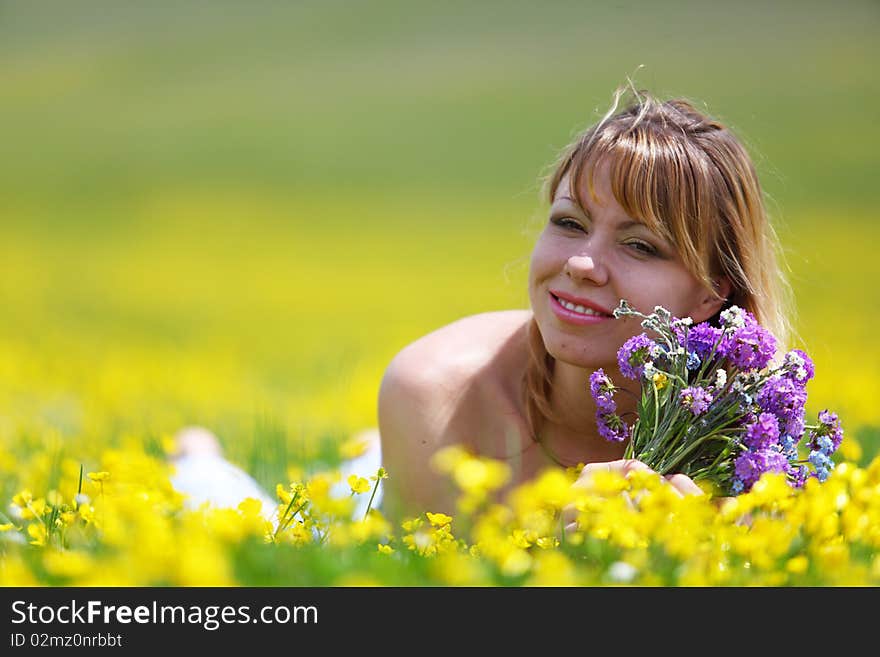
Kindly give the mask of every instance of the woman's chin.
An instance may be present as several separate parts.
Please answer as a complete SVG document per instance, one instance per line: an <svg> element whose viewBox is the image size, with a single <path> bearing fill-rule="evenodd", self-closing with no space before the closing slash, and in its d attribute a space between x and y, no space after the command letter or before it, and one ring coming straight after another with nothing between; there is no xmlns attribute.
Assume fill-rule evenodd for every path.
<svg viewBox="0 0 880 657"><path fill-rule="evenodd" d="M556 361L570 366L584 369L593 370L603 367L607 368L609 364L594 355L588 354L565 347L559 348L548 348L548 352Z"/></svg>

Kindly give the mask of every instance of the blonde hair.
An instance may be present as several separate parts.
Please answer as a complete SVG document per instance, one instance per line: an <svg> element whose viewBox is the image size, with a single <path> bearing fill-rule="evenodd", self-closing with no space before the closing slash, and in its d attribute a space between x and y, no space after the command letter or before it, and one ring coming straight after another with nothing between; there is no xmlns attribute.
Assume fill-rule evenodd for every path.
<svg viewBox="0 0 880 657"><path fill-rule="evenodd" d="M595 200L593 172L599 160L608 159L612 194L627 214L675 245L685 267L709 290L713 290L713 278L726 275L732 287L723 307L734 305L744 308L776 336L782 352L790 337L791 292L779 263L781 256L778 239L767 217L761 189L753 163L739 140L721 123L699 112L689 101L681 99L661 101L644 91L632 91L634 98L622 111L616 112L625 88L615 91L613 105L600 121L576 137L562 152L544 183L543 193L551 204L563 176L567 173L577 201L584 207L577 181L586 168L588 189ZM553 417L550 404L554 359L547 351L534 317L528 328L529 359L523 383L526 417L534 438L541 423Z"/></svg>

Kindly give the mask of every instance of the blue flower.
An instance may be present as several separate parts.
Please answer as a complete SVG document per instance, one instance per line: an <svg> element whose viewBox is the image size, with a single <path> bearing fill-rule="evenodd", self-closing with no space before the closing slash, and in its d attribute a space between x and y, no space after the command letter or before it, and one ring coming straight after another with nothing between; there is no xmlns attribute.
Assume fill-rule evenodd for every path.
<svg viewBox="0 0 880 657"><path fill-rule="evenodd" d="M810 463L812 463L817 470L822 469L832 469L834 464L830 457L825 452L818 450L814 450L810 452L809 459Z"/></svg>

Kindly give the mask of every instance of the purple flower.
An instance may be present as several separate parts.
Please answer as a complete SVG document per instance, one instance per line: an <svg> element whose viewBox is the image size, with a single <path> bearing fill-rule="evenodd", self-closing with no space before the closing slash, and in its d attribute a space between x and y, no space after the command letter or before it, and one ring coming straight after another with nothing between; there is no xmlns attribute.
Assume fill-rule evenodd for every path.
<svg viewBox="0 0 880 657"><path fill-rule="evenodd" d="M799 440L803 435L805 429L804 414L801 410L801 412L797 412L786 420L784 431L785 433L795 437Z"/></svg>
<svg viewBox="0 0 880 657"><path fill-rule="evenodd" d="M804 486L809 474L809 469L802 465L795 466L795 465L790 464L787 472L792 486L796 488L801 488Z"/></svg>
<svg viewBox="0 0 880 657"><path fill-rule="evenodd" d="M766 472L776 472L783 473L787 471L789 461L779 452L772 449L765 449L757 451L745 451L738 456L735 462L736 477L742 481L747 490Z"/></svg>
<svg viewBox="0 0 880 657"><path fill-rule="evenodd" d="M756 401L761 409L774 414L783 422L787 423L792 420L803 417L806 394L805 390L790 379L777 374L768 379L758 393ZM798 436L803 433L802 429L801 432L791 431L785 431L794 436Z"/></svg>
<svg viewBox="0 0 880 657"><path fill-rule="evenodd" d="M815 369L813 362L806 353L798 349L796 349L788 352L785 356L782 368L786 376L802 386L814 377Z"/></svg>
<svg viewBox="0 0 880 657"><path fill-rule="evenodd" d="M661 351L658 345L643 333L627 340L619 350L617 355L619 368L623 376L637 381L642 375L645 363L661 356Z"/></svg>
<svg viewBox="0 0 880 657"><path fill-rule="evenodd" d="M719 347L719 353L730 360L741 370L747 371L757 369L763 369L770 361L776 351L776 339L771 333L759 325L749 313L743 310L744 325L725 335Z"/></svg>
<svg viewBox="0 0 880 657"><path fill-rule="evenodd" d="M590 374L590 385L591 395L596 402L597 408L600 413L614 413L616 409L616 404L613 398L615 388L609 377L604 372L601 368Z"/></svg>
<svg viewBox="0 0 880 657"><path fill-rule="evenodd" d="M714 327L707 323L702 323L693 327L688 333L685 348L689 351L695 352L701 358L705 358L712 352L713 348L720 337L722 333L721 329Z"/></svg>
<svg viewBox="0 0 880 657"><path fill-rule="evenodd" d="M747 446L754 450L762 450L767 449L778 442L780 434L779 429L779 422L774 414L763 412L759 416L755 422L747 426L743 441Z"/></svg>
<svg viewBox="0 0 880 657"><path fill-rule="evenodd" d="M690 411L696 417L706 412L713 400L711 393L707 390L698 386L684 388L680 393L679 398L682 405Z"/></svg>
<svg viewBox="0 0 880 657"><path fill-rule="evenodd" d="M604 439L613 442L621 442L629 436L629 428L616 413L616 403L612 397L616 389L611 380L600 367L590 375L590 387L591 395L595 401L597 406L596 418L599 432Z"/></svg>
<svg viewBox="0 0 880 657"><path fill-rule="evenodd" d="M622 442L629 436L629 428L616 413L605 413L597 412L597 422L600 435L606 440L610 442Z"/></svg>

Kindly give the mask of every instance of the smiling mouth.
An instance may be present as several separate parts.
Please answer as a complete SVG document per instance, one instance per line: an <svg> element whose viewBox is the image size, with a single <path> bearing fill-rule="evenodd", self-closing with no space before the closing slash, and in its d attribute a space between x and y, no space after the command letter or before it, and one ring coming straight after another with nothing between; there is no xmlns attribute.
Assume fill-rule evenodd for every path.
<svg viewBox="0 0 880 657"><path fill-rule="evenodd" d="M586 316L600 317L605 318L611 318L612 316L608 314L593 310L593 309L584 307L584 306L567 301L551 293L551 295L556 302L566 309L572 312Z"/></svg>

